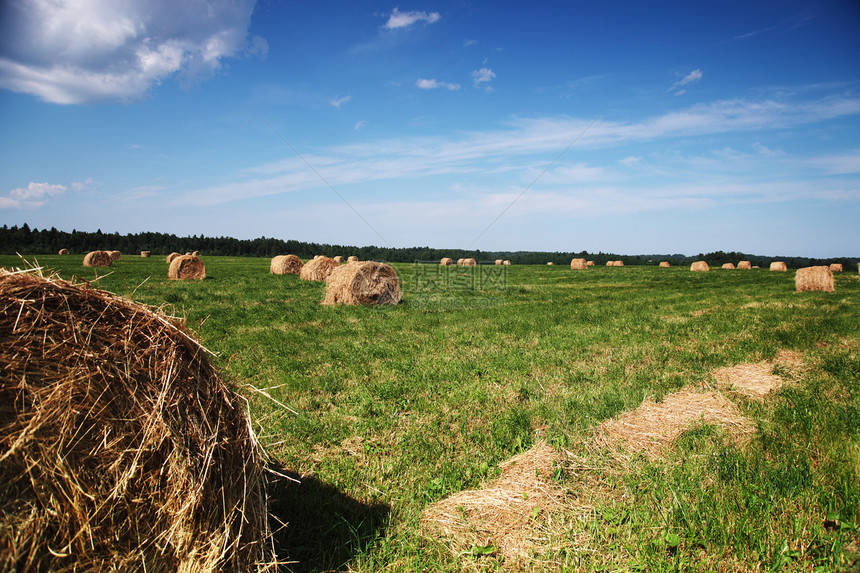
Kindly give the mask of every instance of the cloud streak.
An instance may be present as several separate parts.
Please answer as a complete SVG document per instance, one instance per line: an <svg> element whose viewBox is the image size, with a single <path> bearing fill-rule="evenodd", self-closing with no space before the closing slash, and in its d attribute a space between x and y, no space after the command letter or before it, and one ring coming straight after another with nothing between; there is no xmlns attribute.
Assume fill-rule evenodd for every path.
<svg viewBox="0 0 860 573"><path fill-rule="evenodd" d="M416 85L419 89L429 90L442 88L453 91L458 90L462 87L458 83L451 83L435 80L437 79L424 79L422 78L417 80Z"/></svg>
<svg viewBox="0 0 860 573"><path fill-rule="evenodd" d="M424 22L428 24L432 24L438 21L441 17L438 12L411 11L407 12L402 12L396 7L395 7L386 23L383 27L390 30L397 29L407 28L419 22Z"/></svg>

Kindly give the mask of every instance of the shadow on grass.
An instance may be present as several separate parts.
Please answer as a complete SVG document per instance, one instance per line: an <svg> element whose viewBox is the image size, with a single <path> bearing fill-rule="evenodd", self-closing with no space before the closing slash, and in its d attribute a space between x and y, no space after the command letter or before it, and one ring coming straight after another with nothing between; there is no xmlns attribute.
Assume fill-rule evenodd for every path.
<svg viewBox="0 0 860 573"><path fill-rule="evenodd" d="M275 463L269 466L274 471L293 479L280 478L270 473L269 498L270 524L274 532L275 550L280 561L288 563L281 570L296 573L345 570L347 563L360 553L375 539L383 533L389 512L389 506L382 504L365 504L312 477L304 477Z"/></svg>

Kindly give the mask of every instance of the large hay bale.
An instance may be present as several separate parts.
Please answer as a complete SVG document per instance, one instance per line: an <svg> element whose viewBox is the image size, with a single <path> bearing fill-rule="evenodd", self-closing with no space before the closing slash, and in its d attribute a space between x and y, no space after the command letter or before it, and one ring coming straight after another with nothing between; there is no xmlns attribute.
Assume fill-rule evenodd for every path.
<svg viewBox="0 0 860 573"><path fill-rule="evenodd" d="M93 251L86 254L83 260L83 267L106 267L112 265L113 260L107 251Z"/></svg>
<svg viewBox="0 0 860 573"><path fill-rule="evenodd" d="M114 261L120 260L122 259L122 255L120 251L116 250L112 250L107 252L109 253L109 254Z"/></svg>
<svg viewBox="0 0 860 573"><path fill-rule="evenodd" d="M787 266L785 262L781 261L775 261L770 263L770 271L787 272Z"/></svg>
<svg viewBox="0 0 860 573"><path fill-rule="evenodd" d="M140 254L141 258L149 258L151 255L151 251L141 251Z"/></svg>
<svg viewBox="0 0 860 573"><path fill-rule="evenodd" d="M359 258L357 256L353 255L347 258L347 261L348 263L359 262Z"/></svg>
<svg viewBox="0 0 860 573"><path fill-rule="evenodd" d="M270 267L270 273L279 275L292 274L296 275L300 274L303 264L300 258L295 255L290 254L288 255L280 255L276 256L271 260Z"/></svg>
<svg viewBox="0 0 860 573"><path fill-rule="evenodd" d="M176 257L182 256L177 252L172 252L166 257L166 261L169 265Z"/></svg>
<svg viewBox="0 0 860 573"><path fill-rule="evenodd" d="M575 258L571 260L570 267L573 270L587 270L587 261L583 258Z"/></svg>
<svg viewBox="0 0 860 573"><path fill-rule="evenodd" d="M274 567L264 542L268 535L266 499L261 473L261 452L246 413L247 403L227 387L207 359L204 349L172 320L137 303L101 291L30 273L0 271L0 452L0 515L0 571L202 571L271 571Z"/></svg>
<svg viewBox="0 0 860 573"><path fill-rule="evenodd" d="M300 276L300 280L313 281L325 281L328 276L339 266L333 259L323 256L319 256L309 261L301 267Z"/></svg>
<svg viewBox="0 0 860 573"><path fill-rule="evenodd" d="M326 279L326 292L323 304L343 304L373 306L384 304L397 305L401 298L401 291L398 278L395 270L387 264L375 262L358 262L336 267Z"/></svg>
<svg viewBox="0 0 860 573"><path fill-rule="evenodd" d="M723 269L735 270L735 267L733 263L724 263L721 267Z"/></svg>
<svg viewBox="0 0 860 573"><path fill-rule="evenodd" d="M70 253L69 249L63 248L59 250L58 254L61 255L69 255Z"/></svg>
<svg viewBox="0 0 860 573"><path fill-rule="evenodd" d="M440 264L442 266L450 266L454 264L454 262L452 258L446 257L441 259Z"/></svg>
<svg viewBox="0 0 860 573"><path fill-rule="evenodd" d="M752 268L751 263L750 261L739 261L736 268L740 270L741 269L743 269L748 270Z"/></svg>
<svg viewBox="0 0 860 573"><path fill-rule="evenodd" d="M504 263L503 259L496 259L494 264L498 266L504 265L502 264Z"/></svg>
<svg viewBox="0 0 860 573"><path fill-rule="evenodd" d="M464 258L462 264L462 266L468 266L466 267L476 266L477 264L475 259L473 258Z"/></svg>
<svg viewBox="0 0 860 573"><path fill-rule="evenodd" d="M334 257L333 256L333 260L340 265L340 264L344 263L344 257L339 255Z"/></svg>
<svg viewBox="0 0 860 573"><path fill-rule="evenodd" d="M829 269L833 272L842 272L843 270L843 265L840 263L831 263Z"/></svg>
<svg viewBox="0 0 860 573"><path fill-rule="evenodd" d="M795 276L796 292L811 291L835 292L835 283L833 274L830 268L826 266L812 266L798 269Z"/></svg>
<svg viewBox="0 0 860 573"><path fill-rule="evenodd" d="M706 261L696 261L691 264L690 270L696 272L705 272L709 271L709 267Z"/></svg>
<svg viewBox="0 0 860 573"><path fill-rule="evenodd" d="M205 266L201 259L192 255L183 255L173 259L168 270L168 278L182 280L201 280L206 278Z"/></svg>
<svg viewBox="0 0 860 573"><path fill-rule="evenodd" d="M670 263L666 261L663 261L659 263L658 267L661 268L670 268Z"/></svg>

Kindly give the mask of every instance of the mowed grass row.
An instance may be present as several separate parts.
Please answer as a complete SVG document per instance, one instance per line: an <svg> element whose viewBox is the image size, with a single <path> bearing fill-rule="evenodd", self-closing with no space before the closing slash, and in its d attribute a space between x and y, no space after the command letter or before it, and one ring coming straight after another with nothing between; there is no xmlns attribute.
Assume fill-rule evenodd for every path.
<svg viewBox="0 0 860 573"><path fill-rule="evenodd" d="M274 514L290 523L278 536L283 556L299 561L288 568L299 571L347 568L365 571L490 569L507 565L490 550L455 556L443 542L422 535L420 513L430 504L460 490L477 487L498 473L498 463L542 440L577 455L589 453L589 433L600 422L684 386L711 385L713 368L774 358L781 349L805 353L804 369L778 372L790 383L764 404L733 397L760 428L751 444L739 450L715 428L699 427L685 436L663 464L634 456L622 471L606 469L604 496L595 491L593 512L570 521L553 546L536 557L533 568L552 570L636 570L711 569L838 570L849 566L860 536L860 278L855 272L836 273L836 293L794 293L793 274L757 269L691 273L687 268L625 267L573 271L562 266L506 267L503 275L439 277L436 266L397 264L404 301L391 309L320 305L325 285L269 274L269 259L205 257L206 281L168 281L164 259L126 256L108 269L83 268L79 256L25 258L57 271L63 278L81 277L101 287L179 315L250 400L255 427L268 452L283 470L307 476L301 490L282 482L275 491ZM568 470L557 477L573 488L578 473ZM22 266L16 257L0 257L1 266Z"/></svg>

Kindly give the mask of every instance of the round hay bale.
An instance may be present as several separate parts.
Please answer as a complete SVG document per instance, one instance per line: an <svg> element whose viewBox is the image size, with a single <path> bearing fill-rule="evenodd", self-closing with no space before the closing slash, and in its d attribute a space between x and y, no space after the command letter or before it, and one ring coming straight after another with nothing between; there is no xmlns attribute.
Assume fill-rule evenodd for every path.
<svg viewBox="0 0 860 573"><path fill-rule="evenodd" d="M333 256L333 260L340 265L344 263L344 257L339 255L334 257Z"/></svg>
<svg viewBox="0 0 860 573"><path fill-rule="evenodd" d="M348 263L359 262L359 258L357 256L353 255L354 256L349 256L347 260Z"/></svg>
<svg viewBox="0 0 860 573"><path fill-rule="evenodd" d="M173 259L168 270L168 278L180 280L201 280L206 278L205 266L201 259L192 255L183 255Z"/></svg>
<svg viewBox="0 0 860 573"><path fill-rule="evenodd" d="M495 265L499 266L503 265L504 261L501 259L496 259L494 263Z"/></svg>
<svg viewBox="0 0 860 573"><path fill-rule="evenodd" d="M166 262L169 264L177 257L181 256L179 253L175 252L171 252L166 258Z"/></svg>
<svg viewBox="0 0 860 573"><path fill-rule="evenodd" d="M301 260L298 256L290 254L291 255L280 255L273 258L270 264L270 273L279 275L292 274L296 275L300 274L303 264Z"/></svg>
<svg viewBox="0 0 860 573"><path fill-rule="evenodd" d="M587 270L587 264L586 259L582 258L575 258L571 260L570 267L573 270Z"/></svg>
<svg viewBox="0 0 860 573"><path fill-rule="evenodd" d="M835 292L835 283L833 274L830 267L824 266L814 266L798 269L795 276L796 292L811 291Z"/></svg>
<svg viewBox="0 0 860 573"><path fill-rule="evenodd" d="M459 258L456 263L458 266L462 266L465 259L463 258Z"/></svg>
<svg viewBox="0 0 860 573"><path fill-rule="evenodd" d="M397 305L401 298L401 291L398 278L395 270L387 264L375 262L359 262L336 267L326 279L326 293L323 304L342 304L372 306L383 304Z"/></svg>
<svg viewBox="0 0 860 573"><path fill-rule="evenodd" d="M462 266L477 266L476 260L473 258L464 258L463 261Z"/></svg>
<svg viewBox="0 0 860 573"><path fill-rule="evenodd" d="M743 269L748 270L752 268L751 262L749 261L739 261L736 268L739 270Z"/></svg>
<svg viewBox="0 0 860 573"><path fill-rule="evenodd" d="M508 266L510 266L512 264L510 260L504 260L503 265Z"/></svg>
<svg viewBox="0 0 860 573"><path fill-rule="evenodd" d="M63 248L59 250L58 254L61 255L69 255L70 253L69 249Z"/></svg>
<svg viewBox="0 0 860 573"><path fill-rule="evenodd" d="M546 263L548 266L553 266L554 264L555 263L551 261Z"/></svg>
<svg viewBox="0 0 860 573"><path fill-rule="evenodd" d="M450 266L454 264L454 262L452 258L451 258L446 257L441 259L440 264L442 266Z"/></svg>
<svg viewBox="0 0 860 573"><path fill-rule="evenodd" d="M607 268L608 267L614 266L614 261L607 261L606 264Z"/></svg>
<svg viewBox="0 0 860 573"><path fill-rule="evenodd" d="M149 258L151 255L151 251L141 251L140 255L142 259L143 258Z"/></svg>
<svg viewBox="0 0 860 573"><path fill-rule="evenodd" d="M83 267L107 267L112 265L113 260L108 252L104 251L93 251L86 254L83 260Z"/></svg>
<svg viewBox="0 0 860 573"><path fill-rule="evenodd" d="M110 254L112 260L117 261L115 260L120 260L122 259L122 255L120 251L114 250L108 251L109 255Z"/></svg>
<svg viewBox="0 0 860 573"><path fill-rule="evenodd" d="M339 266L334 260L323 256L319 256L309 261L301 267L300 276L300 280L313 281L325 281L328 276Z"/></svg>
<svg viewBox="0 0 860 573"><path fill-rule="evenodd" d="M691 264L690 270L694 272L707 272L710 270L708 265L706 261L696 261Z"/></svg>
<svg viewBox="0 0 860 573"><path fill-rule="evenodd" d="M735 269L735 267L733 263L726 263L721 266L722 269L726 269L733 270Z"/></svg>
<svg viewBox="0 0 860 573"><path fill-rule="evenodd" d="M0 273L0 403L2 407L0 479L0 571L265 571L273 558L264 541L269 535L260 450L246 413L247 403L226 386L207 359L205 350L172 320L138 303L97 290L29 273Z"/></svg>
<svg viewBox="0 0 860 573"><path fill-rule="evenodd" d="M663 261L659 263L658 267L661 268L670 268L671 266L669 262L667 261Z"/></svg>
<svg viewBox="0 0 860 573"><path fill-rule="evenodd" d="M781 261L775 261L770 263L770 271L787 272L787 266L785 262Z"/></svg>
<svg viewBox="0 0 860 573"><path fill-rule="evenodd" d="M830 267L831 272L842 272L843 270L843 265L840 263L831 263L829 269Z"/></svg>
<svg viewBox="0 0 860 573"><path fill-rule="evenodd" d="M595 261L591 260L587 261L587 266L595 266Z"/></svg>

